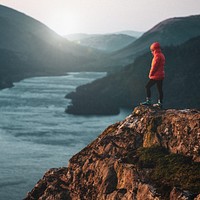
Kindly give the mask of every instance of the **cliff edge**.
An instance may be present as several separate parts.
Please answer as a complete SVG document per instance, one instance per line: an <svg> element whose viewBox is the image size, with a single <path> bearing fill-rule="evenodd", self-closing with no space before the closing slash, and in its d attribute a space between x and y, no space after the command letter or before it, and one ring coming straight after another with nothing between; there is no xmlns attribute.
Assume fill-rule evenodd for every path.
<svg viewBox="0 0 200 200"><path fill-rule="evenodd" d="M70 159L68 167L54 169L50 169L28 194L25 200L124 200L183 200L191 199L200 200L200 111L195 109L181 110L176 110L172 109L166 110L161 110L144 106L140 106L135 108L133 112L125 120L109 126L99 137L77 154Z"/></svg>

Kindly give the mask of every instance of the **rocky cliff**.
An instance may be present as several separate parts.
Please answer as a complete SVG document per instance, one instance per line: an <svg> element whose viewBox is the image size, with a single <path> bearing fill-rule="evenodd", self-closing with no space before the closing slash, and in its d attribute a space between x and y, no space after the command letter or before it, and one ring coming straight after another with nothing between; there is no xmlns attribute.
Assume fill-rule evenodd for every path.
<svg viewBox="0 0 200 200"><path fill-rule="evenodd" d="M200 111L195 109L185 110L176 110L172 109L166 110L160 110L143 106L139 106L123 121L117 123L110 126L94 141L77 154L70 159L68 167L55 169L50 169L36 185L31 192L27 194L26 200L118 200L180 200L185 200L189 199L200 200Z"/></svg>

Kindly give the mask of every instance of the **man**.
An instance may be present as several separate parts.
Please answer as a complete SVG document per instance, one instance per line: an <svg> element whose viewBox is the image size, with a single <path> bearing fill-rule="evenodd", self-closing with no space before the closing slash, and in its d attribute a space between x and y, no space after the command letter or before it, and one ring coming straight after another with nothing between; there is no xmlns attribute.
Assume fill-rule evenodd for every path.
<svg viewBox="0 0 200 200"><path fill-rule="evenodd" d="M154 42L150 47L150 49L153 55L152 63L151 64L151 68L149 74L149 79L150 79L146 86L146 101L140 104L143 105L151 105L151 87L156 84L157 86L159 96L158 98L158 102L152 106L157 107L162 108L163 102L163 92L162 88L163 82L165 76L164 67L165 61L165 57L161 51L160 45L158 42Z"/></svg>

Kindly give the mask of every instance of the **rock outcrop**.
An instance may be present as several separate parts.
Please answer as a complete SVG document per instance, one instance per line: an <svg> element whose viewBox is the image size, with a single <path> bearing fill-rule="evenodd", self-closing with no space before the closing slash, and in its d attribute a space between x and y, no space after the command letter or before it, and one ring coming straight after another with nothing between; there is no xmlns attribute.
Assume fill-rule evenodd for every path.
<svg viewBox="0 0 200 200"><path fill-rule="evenodd" d="M70 159L68 167L55 169L50 169L27 196L25 200L118 200L180 200L200 200L200 110L161 110L143 106L139 106L134 109L133 113L124 120L110 126L94 141L77 154Z"/></svg>

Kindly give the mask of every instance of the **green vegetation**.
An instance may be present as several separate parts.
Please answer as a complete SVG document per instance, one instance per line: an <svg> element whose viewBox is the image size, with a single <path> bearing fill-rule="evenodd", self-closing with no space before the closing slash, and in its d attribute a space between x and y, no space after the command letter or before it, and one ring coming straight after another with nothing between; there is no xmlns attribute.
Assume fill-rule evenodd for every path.
<svg viewBox="0 0 200 200"><path fill-rule="evenodd" d="M161 147L153 147L149 148L140 148L137 152L137 156L139 157L138 166L141 170L149 169L147 173L148 177L151 181L155 182L159 192L166 194L164 195L169 195L169 192L174 186L179 187L185 190L188 190L193 193L200 193L200 163L194 162L191 157L187 157L183 155L179 154L171 154L165 149Z"/></svg>

